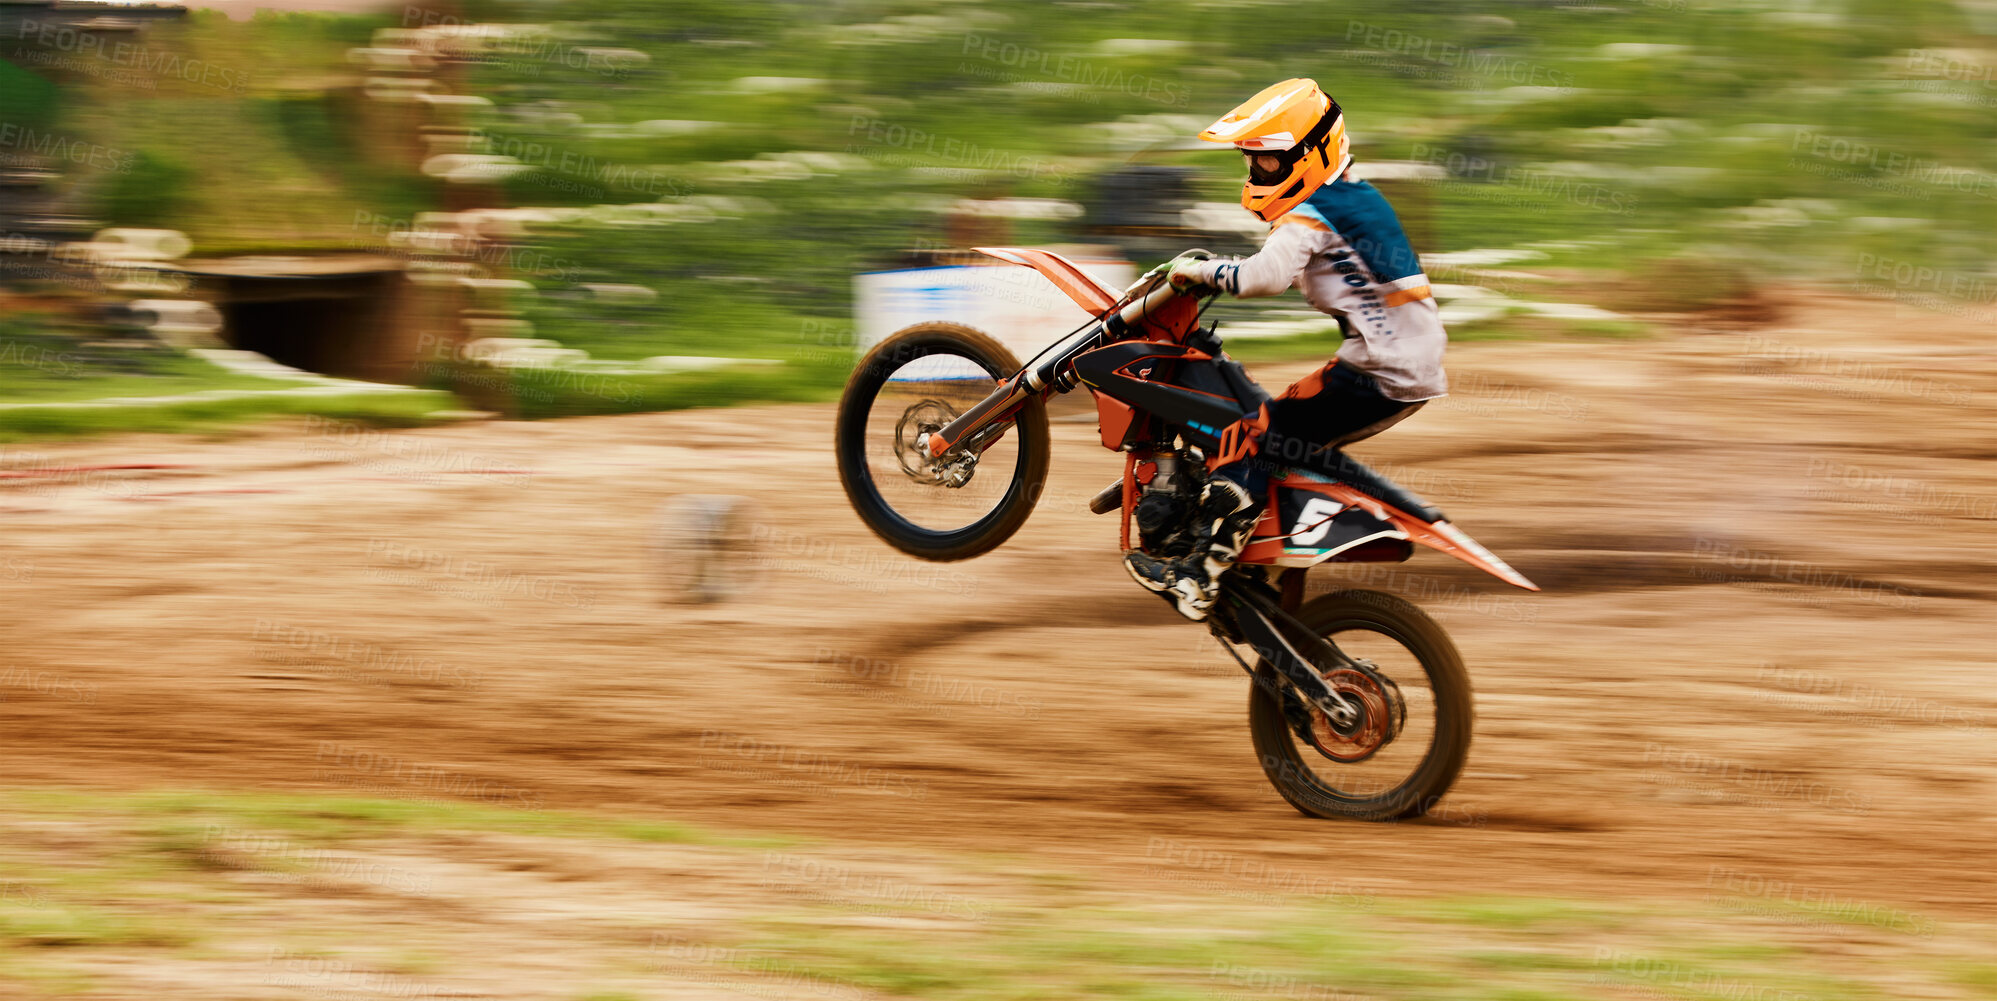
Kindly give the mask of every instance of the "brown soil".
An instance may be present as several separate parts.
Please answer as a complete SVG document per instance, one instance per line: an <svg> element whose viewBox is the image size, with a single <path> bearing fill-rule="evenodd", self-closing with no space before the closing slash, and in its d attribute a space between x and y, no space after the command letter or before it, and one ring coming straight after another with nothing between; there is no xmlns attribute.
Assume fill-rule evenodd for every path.
<svg viewBox="0 0 1997 1001"><path fill-rule="evenodd" d="M1138 884L1157 879L1160 839L1293 865L1342 858L1388 892L1697 897L1732 870L1927 913L1997 914L1997 696L1991 693L1997 369L1983 328L1874 301L1802 305L1754 331L1656 340L1469 344L1451 349L1456 394L1356 451L1429 497L1546 590L1528 595L1429 552L1388 571L1323 573L1410 595L1450 629L1477 682L1479 717L1468 771L1431 820L1380 826L1306 820L1264 783L1247 743L1244 678L1210 639L1130 584L1118 565L1113 524L1084 505L1121 467L1086 420L1058 422L1051 495L1010 545L966 564L925 565L894 554L859 525L840 493L829 448L830 406L782 406L385 433L297 426L227 440L125 439L0 450L0 501L0 771L12 787L303 789L645 814L720 828L829 836L845 844L1005 853ZM715 607L665 602L672 576L649 547L661 503L680 493L753 494L765 567L749 596ZM1264 372L1278 386L1302 370L1293 364Z"/></svg>

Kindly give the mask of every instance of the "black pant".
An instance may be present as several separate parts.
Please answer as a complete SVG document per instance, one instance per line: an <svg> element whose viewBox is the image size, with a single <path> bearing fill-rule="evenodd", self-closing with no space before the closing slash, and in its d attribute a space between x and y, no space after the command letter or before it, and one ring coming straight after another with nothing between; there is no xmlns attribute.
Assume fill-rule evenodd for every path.
<svg viewBox="0 0 1997 1001"><path fill-rule="evenodd" d="M1335 468L1336 449L1384 431L1421 407L1425 401L1410 403L1385 398L1372 377L1348 365L1341 365L1335 361L1295 384L1270 404L1266 429L1255 435L1255 453L1216 468L1213 473L1241 485L1259 501L1265 494L1269 472L1283 468L1296 468L1329 473Z"/></svg>

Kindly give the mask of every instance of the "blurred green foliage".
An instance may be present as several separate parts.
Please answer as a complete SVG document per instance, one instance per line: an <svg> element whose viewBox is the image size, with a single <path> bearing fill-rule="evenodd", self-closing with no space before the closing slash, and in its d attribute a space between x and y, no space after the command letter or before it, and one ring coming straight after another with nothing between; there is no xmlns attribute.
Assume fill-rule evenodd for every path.
<svg viewBox="0 0 1997 1001"><path fill-rule="evenodd" d="M136 157L131 174L99 186L108 219L177 225L206 253L267 247L378 247L362 216L406 222L421 211L496 204L577 209L567 221L534 225L535 264L494 269L537 286L514 302L543 336L611 360L690 352L804 360L772 393L837 389L837 365L820 365L827 327L848 322L853 274L886 266L908 245L958 243L948 211L957 198L1028 197L1090 202L1101 173L1132 162L1194 166L1200 200L1233 202L1239 161L1187 142L1200 127L1267 83L1295 74L1316 77L1345 107L1359 163L1417 160L1443 175L1392 189L1432 220L1423 252L1532 246L1539 267L1615 277L1602 288L1642 285L1645 308L1699 308L1771 279L1811 278L1861 285L1895 281L1891 265L1911 261L1961 292L1997 265L1997 97L1989 26L1947 0L1497 2L1444 0L1383 10L1313 2L928 0L532 3L477 0L435 9L413 2L372 18L268 13L241 23L202 13L157 37L246 76L246 86L99 87L68 119ZM493 102L467 112L369 101L346 50L371 43L375 30L453 22L550 25L558 35L436 74L449 89ZM423 176L394 137L439 122L481 129L489 152L514 156L532 169L498 182L462 186ZM585 282L642 285L659 296L641 307L609 307L575 290ZM1014 243L1074 239L1066 223L1021 220L1001 225ZM609 207L655 203L687 210L669 220ZM599 56L607 48L644 53L643 64Z"/></svg>
<svg viewBox="0 0 1997 1001"><path fill-rule="evenodd" d="M52 81L0 59L0 122L26 129L47 130L55 120L59 102L58 88Z"/></svg>
<svg viewBox="0 0 1997 1001"><path fill-rule="evenodd" d="M133 154L127 168L110 176L101 196L100 215L126 226L170 228L183 217L187 206L190 185L197 176L194 168L165 154L148 150L141 150Z"/></svg>

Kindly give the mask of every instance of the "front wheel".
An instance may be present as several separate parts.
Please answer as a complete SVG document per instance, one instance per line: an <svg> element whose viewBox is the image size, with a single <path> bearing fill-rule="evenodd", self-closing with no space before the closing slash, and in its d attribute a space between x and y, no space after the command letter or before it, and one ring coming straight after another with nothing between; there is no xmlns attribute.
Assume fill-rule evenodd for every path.
<svg viewBox="0 0 1997 1001"><path fill-rule="evenodd" d="M1361 718L1338 727L1317 707L1300 707L1309 722L1301 738L1285 713L1286 682L1267 661L1260 663L1251 689L1249 718L1253 743L1266 776L1285 800L1305 815L1384 822L1427 814L1451 787L1466 760L1473 722L1472 692L1467 672L1455 647L1439 625L1412 603L1391 594L1353 589L1327 594L1304 604L1296 616L1313 634L1328 639L1367 670L1359 671L1314 658L1314 665L1341 694L1362 706Z"/></svg>
<svg viewBox="0 0 1997 1001"><path fill-rule="evenodd" d="M1050 447L1044 400L1031 397L996 438L979 451L933 458L917 442L975 406L1021 367L1015 357L992 337L964 325L930 321L902 329L871 350L850 378L840 403L835 430L835 451L842 485L861 521L892 546L921 559L950 562L982 554L1010 538L1029 516L1046 478Z"/></svg>

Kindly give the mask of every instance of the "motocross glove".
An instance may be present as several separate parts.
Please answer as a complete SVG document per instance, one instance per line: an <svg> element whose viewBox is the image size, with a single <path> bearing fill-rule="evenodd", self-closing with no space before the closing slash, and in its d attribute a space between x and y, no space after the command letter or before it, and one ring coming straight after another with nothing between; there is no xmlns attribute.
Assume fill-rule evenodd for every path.
<svg viewBox="0 0 1997 1001"><path fill-rule="evenodd" d="M1160 266L1166 273L1169 282L1176 288L1180 289L1209 284L1208 261L1190 256L1181 256Z"/></svg>

